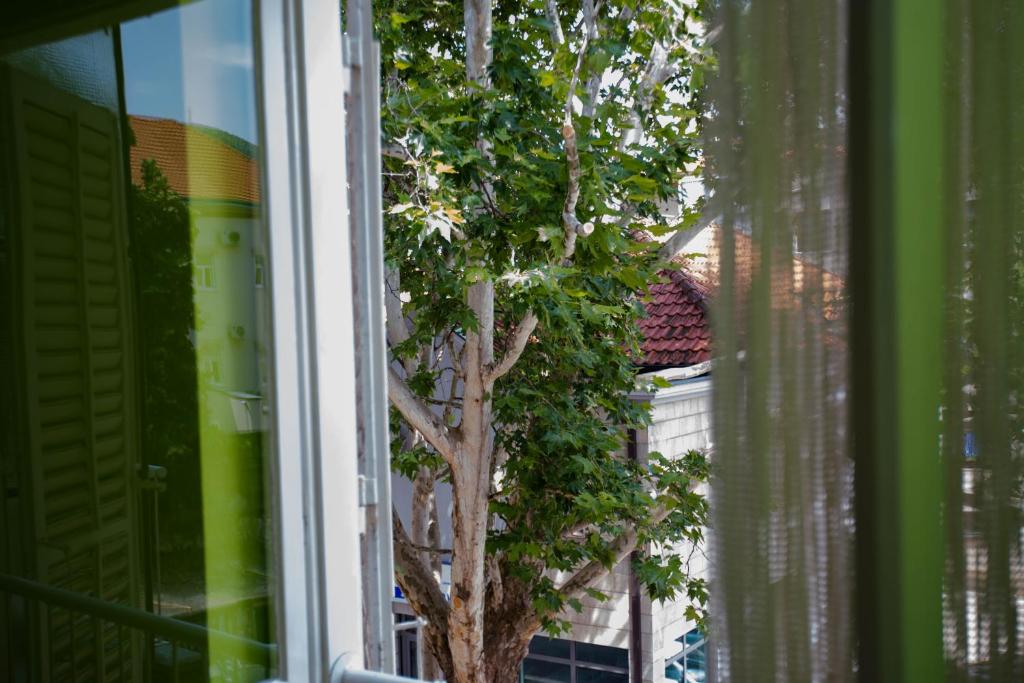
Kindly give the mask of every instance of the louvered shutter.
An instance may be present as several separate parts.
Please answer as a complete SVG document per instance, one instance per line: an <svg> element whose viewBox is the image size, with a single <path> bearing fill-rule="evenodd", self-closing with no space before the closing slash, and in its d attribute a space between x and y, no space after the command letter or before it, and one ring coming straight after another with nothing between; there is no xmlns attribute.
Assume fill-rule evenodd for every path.
<svg viewBox="0 0 1024 683"><path fill-rule="evenodd" d="M139 592L133 480L136 458L136 405L127 282L124 196L117 120L114 114L13 71L9 74L16 182L16 231L20 254L22 362L28 435L26 452L32 480L30 500L36 549L35 572L38 581L121 604L137 606ZM66 610L40 608L42 680L137 680L139 649L127 629Z"/></svg>

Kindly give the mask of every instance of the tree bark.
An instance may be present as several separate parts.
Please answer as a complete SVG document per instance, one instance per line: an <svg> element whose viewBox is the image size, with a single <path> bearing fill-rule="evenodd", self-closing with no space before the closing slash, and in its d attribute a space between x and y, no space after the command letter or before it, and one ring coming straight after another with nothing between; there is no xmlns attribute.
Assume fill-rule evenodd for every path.
<svg viewBox="0 0 1024 683"><path fill-rule="evenodd" d="M486 376L493 362L494 284L489 279L471 285L467 302L476 316L478 326L467 333L464 351L464 372L463 409L460 436L451 470L453 493L453 541L451 605L448 617L448 644L453 662L454 683L487 683L484 644L485 568L490 462L493 446L490 384ZM489 86L487 71L491 62L492 0L464 0L464 19L466 34L466 71L468 79L482 88ZM484 154L490 154L487 142L480 139L479 146Z"/></svg>
<svg viewBox="0 0 1024 683"><path fill-rule="evenodd" d="M451 605L449 616L449 644L456 667L456 683L482 683L486 681L484 655L485 546L487 534L489 477L493 443L490 386L483 375L493 359L493 282L482 282L471 286L469 293L469 304L478 318L477 330L467 334L464 365L465 377L460 447L452 473L453 499L453 543Z"/></svg>
<svg viewBox="0 0 1024 683"><path fill-rule="evenodd" d="M413 488L411 537L413 542L421 548L438 548L440 540L438 530L434 472L425 467L421 467L414 481ZM421 677L426 680L435 680L439 678L441 670L437 660L433 655L431 647L422 647L419 656ZM428 568L435 581L440 585L441 562L439 553L424 550L419 552L419 558L424 567ZM412 448L417 440L414 435L408 440L407 447Z"/></svg>
<svg viewBox="0 0 1024 683"><path fill-rule="evenodd" d="M528 651L530 641L540 625L532 605L530 586L511 576L506 576L500 586L500 591L495 591L493 586L489 587L485 619L486 623L487 681L497 683L512 683L517 680L520 666ZM496 561L499 574L502 568L501 563Z"/></svg>

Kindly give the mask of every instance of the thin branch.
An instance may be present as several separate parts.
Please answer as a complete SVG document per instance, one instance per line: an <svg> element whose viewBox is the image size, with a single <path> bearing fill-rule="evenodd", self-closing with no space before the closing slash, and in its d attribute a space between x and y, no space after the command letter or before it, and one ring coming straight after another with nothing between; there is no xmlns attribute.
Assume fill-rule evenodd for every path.
<svg viewBox="0 0 1024 683"><path fill-rule="evenodd" d="M568 540L594 526L594 522L590 521L580 521L562 532L561 536L564 540Z"/></svg>
<svg viewBox="0 0 1024 683"><path fill-rule="evenodd" d="M385 298L386 328L388 343L391 347L395 347L409 339L410 334L402 307L400 288L401 290L399 269L388 269L385 274Z"/></svg>
<svg viewBox="0 0 1024 683"><path fill-rule="evenodd" d="M668 45L657 40L652 46L650 55L646 61L646 67L640 80L629 116L631 125L623 131L618 147L619 151L624 151L629 145L639 141L642 134L642 115L649 108L656 88L678 73L681 64L679 59L669 63L669 57L680 46L675 43Z"/></svg>
<svg viewBox="0 0 1024 683"><path fill-rule="evenodd" d="M422 400L415 396L393 367L389 367L388 393L390 401L399 411L411 427L419 431L422 435L449 464L455 461L456 446L451 433Z"/></svg>
<svg viewBox="0 0 1024 683"><path fill-rule="evenodd" d="M449 548L439 548L427 545L422 545L413 543L409 545L418 552L427 553L433 555L439 554L443 555L445 554L450 555L454 552Z"/></svg>
<svg viewBox="0 0 1024 683"><path fill-rule="evenodd" d="M690 227L686 229L678 230L665 240L659 249L659 257L666 260L670 260L675 257L690 240L710 225L721 218L721 214L717 213L710 207L705 207L700 218Z"/></svg>
<svg viewBox="0 0 1024 683"><path fill-rule="evenodd" d="M504 599L504 583L500 565L498 558L495 554L488 554L485 560L485 584L489 585L492 594L492 598L497 604L501 604Z"/></svg>
<svg viewBox="0 0 1024 683"><path fill-rule="evenodd" d="M450 398L448 399L424 398L423 401L429 405L444 406L458 407L462 405L462 400Z"/></svg>
<svg viewBox="0 0 1024 683"><path fill-rule="evenodd" d="M453 408L457 406L461 408L463 401L456 399L457 389L460 377L458 372L453 371L453 374L450 380L448 400L443 411L443 424L448 425L454 424L453 417Z"/></svg>
<svg viewBox="0 0 1024 683"><path fill-rule="evenodd" d="M504 355L488 374L487 379L488 383L492 383L506 374L520 358L530 337L538 324L538 318L531 310L524 317L511 334L511 344Z"/></svg>
<svg viewBox="0 0 1024 683"><path fill-rule="evenodd" d="M679 60L669 62L670 55L680 46L674 42L668 45L659 41L654 43L643 74L637 89L629 115L630 126L623 130L618 146L619 151L625 151L628 146L641 140L643 132L642 116L650 107L655 89L677 74L681 64ZM638 206L627 203L622 209L622 214L617 222L620 228L626 227L636 214Z"/></svg>
<svg viewBox="0 0 1024 683"><path fill-rule="evenodd" d="M583 105L581 115L587 119L592 119L596 108L598 94L603 74L597 73L592 73L587 80L586 90L587 98ZM583 0L583 13L589 39L592 43L599 38L597 18L601 8L600 2L596 7L593 0Z"/></svg>
<svg viewBox="0 0 1024 683"><path fill-rule="evenodd" d="M448 349L450 363L455 372L457 377L463 377L464 373L461 361L461 350L457 352L455 348L454 338L455 336L454 329L449 331L445 338L445 343Z"/></svg>

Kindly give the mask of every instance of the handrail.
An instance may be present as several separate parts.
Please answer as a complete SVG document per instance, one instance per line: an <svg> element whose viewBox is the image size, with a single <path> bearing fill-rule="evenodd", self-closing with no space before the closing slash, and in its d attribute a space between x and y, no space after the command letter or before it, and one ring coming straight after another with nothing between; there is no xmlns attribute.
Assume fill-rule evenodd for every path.
<svg viewBox="0 0 1024 683"><path fill-rule="evenodd" d="M107 602L100 599L7 574L0 574L0 591L99 617L114 623L134 628L155 635L207 648L210 642L239 651L239 655L256 660L276 656L277 646L168 617L163 617L133 607Z"/></svg>
<svg viewBox="0 0 1024 683"><path fill-rule="evenodd" d="M415 679L382 672L363 669L360 665L358 668L347 666L351 663L362 662L362 656L355 658L350 654L346 654L337 658L330 667L329 678L330 683L415 683ZM427 683L442 683L439 681L431 681Z"/></svg>

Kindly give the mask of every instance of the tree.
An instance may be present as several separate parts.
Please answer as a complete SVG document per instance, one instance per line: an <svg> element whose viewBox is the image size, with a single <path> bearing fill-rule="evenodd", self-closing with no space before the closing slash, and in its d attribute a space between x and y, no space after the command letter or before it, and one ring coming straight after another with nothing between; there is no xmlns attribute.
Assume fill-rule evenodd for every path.
<svg viewBox="0 0 1024 683"><path fill-rule="evenodd" d="M695 40L701 8L669 0L645 2L497 2L466 0L464 4L390 0L376 3L376 25L382 45L382 119L384 131L388 341L394 359L389 376L395 468L415 481L411 530L394 514L396 577L416 612L426 620L422 638L449 682L514 681L532 636L542 628L556 634L566 626L558 615L566 608L581 609L583 597L603 598L593 587L635 549L635 567L652 596L664 599L684 590L701 603L704 584L688 576L682 559L660 549L683 539L699 541L707 505L692 485L706 476L706 464L698 452L671 462L653 453L648 463L635 463L622 455L627 433L648 421L648 408L628 398L634 388L642 294L664 266L649 235L679 226L664 226L659 204L676 196L687 166L696 163L697 100L707 59ZM451 484L453 548L437 548L437 512L432 495L438 480ZM451 597L447 601L437 582L438 559L451 555Z"/></svg>
<svg viewBox="0 0 1024 683"><path fill-rule="evenodd" d="M200 567L189 567L192 572L202 575L201 552L181 552L202 537L202 509L194 503L200 497L198 415L196 352L188 331L196 328L192 276L192 225L187 201L172 189L166 177L153 159L146 159L141 162L140 185L130 185L130 220L138 317L138 341L142 354L141 371L145 389L143 396L146 417L142 436L147 465L160 465L166 468L169 487L182 495L160 497L160 536L163 547L158 549L177 572L182 565L199 562Z"/></svg>

